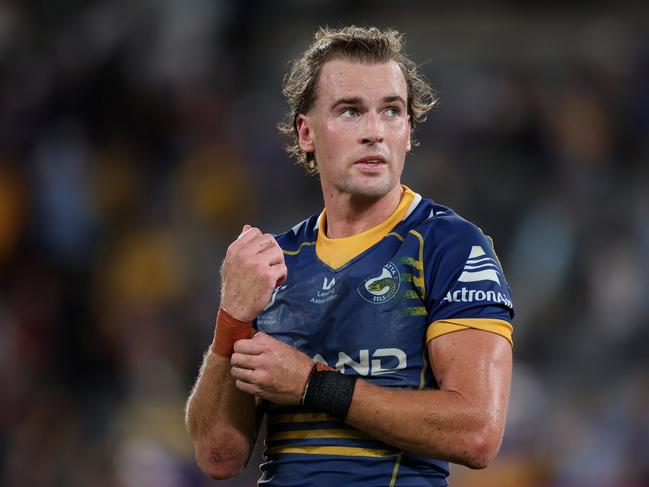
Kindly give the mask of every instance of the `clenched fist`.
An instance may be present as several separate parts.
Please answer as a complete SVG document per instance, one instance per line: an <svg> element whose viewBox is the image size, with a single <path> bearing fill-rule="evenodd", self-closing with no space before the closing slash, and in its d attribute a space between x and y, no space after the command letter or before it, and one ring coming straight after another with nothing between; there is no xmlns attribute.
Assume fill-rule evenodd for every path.
<svg viewBox="0 0 649 487"><path fill-rule="evenodd" d="M257 228L245 225L240 236L228 247L221 271L222 278L221 299L221 305L230 315L241 321L252 321L263 310L270 300L273 289L284 282L287 276L287 271L282 250L272 235L263 233Z"/></svg>

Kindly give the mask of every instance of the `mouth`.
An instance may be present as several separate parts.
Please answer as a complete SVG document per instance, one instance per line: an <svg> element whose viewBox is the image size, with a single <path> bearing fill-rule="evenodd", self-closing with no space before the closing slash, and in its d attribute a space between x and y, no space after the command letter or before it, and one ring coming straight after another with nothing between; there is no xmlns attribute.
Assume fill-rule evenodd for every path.
<svg viewBox="0 0 649 487"><path fill-rule="evenodd" d="M354 162L354 166L362 170L366 170L370 171L375 170L379 170L387 164L383 156L376 155L374 156L366 156Z"/></svg>

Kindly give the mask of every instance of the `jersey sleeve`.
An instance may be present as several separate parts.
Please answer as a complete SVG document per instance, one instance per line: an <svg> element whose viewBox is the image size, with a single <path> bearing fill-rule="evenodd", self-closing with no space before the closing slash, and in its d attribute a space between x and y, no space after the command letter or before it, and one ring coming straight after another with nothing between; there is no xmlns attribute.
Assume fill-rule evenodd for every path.
<svg viewBox="0 0 649 487"><path fill-rule="evenodd" d="M512 343L512 323L514 312L510 290L490 238L484 235L481 230L472 224L456 217L456 219L437 226L429 238L436 240L439 245L432 245L433 249L429 256L429 262L424 262L426 272L425 277L429 286L426 297L428 326L426 336L426 342L445 334L469 328L479 329L501 335Z"/></svg>

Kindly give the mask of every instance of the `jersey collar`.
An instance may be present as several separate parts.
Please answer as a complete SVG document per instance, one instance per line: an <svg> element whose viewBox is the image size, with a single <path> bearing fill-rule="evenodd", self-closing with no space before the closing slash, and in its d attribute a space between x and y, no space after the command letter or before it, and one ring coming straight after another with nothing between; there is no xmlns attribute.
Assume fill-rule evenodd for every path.
<svg viewBox="0 0 649 487"><path fill-rule="evenodd" d="M421 200L421 196L402 184L404 191L399 204L393 213L382 223L368 230L353 236L333 239L326 236L325 232L326 224L326 209L322 211L316 223L318 234L316 242L316 254L321 261L333 269L339 268L377 243L387 235L398 224L409 216Z"/></svg>

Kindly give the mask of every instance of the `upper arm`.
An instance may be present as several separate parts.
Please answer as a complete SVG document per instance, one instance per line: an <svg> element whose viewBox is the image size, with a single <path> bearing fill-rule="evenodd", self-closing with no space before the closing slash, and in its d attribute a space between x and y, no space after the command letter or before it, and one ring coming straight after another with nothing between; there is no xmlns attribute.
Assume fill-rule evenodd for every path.
<svg viewBox="0 0 649 487"><path fill-rule="evenodd" d="M502 434L508 402L512 369L512 347L506 339L498 334L476 329L467 329L439 336L428 343L429 360L437 382L441 390L458 393L466 400L468 405L480 409L484 419L490 424L496 427L497 433Z"/></svg>
<svg viewBox="0 0 649 487"><path fill-rule="evenodd" d="M476 226L458 218L439 221L428 229L427 239L435 244L424 245L424 260L425 280L427 284L425 302L428 311L426 337L427 342L443 335L467 328L475 328L501 335L512 343L512 338L514 311L510 289L491 242Z"/></svg>

